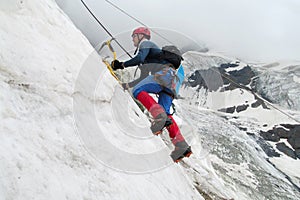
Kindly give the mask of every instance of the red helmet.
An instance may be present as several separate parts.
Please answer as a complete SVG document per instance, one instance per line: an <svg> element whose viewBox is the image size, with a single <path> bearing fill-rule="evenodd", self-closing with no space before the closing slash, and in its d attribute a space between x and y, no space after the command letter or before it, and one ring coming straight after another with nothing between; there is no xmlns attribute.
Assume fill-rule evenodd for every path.
<svg viewBox="0 0 300 200"><path fill-rule="evenodd" d="M144 35L149 37L150 39L150 30L148 28L144 27L138 27L140 28L136 28L133 32L132 35L137 34L144 34Z"/></svg>

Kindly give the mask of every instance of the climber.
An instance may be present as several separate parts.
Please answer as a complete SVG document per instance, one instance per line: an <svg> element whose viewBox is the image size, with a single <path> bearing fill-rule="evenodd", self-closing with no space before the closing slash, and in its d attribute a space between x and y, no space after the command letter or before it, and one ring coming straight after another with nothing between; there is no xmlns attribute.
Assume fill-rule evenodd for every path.
<svg viewBox="0 0 300 200"><path fill-rule="evenodd" d="M174 46L167 46L161 49L154 43L150 39L150 32L148 28L144 27L141 27L134 30L132 34L133 45L137 48L138 54L128 61L122 62L115 60L110 64L114 70L121 69L132 66L138 65L141 70L141 77L129 83L122 83L122 88L127 89L133 87L133 96L142 103L151 114L154 120L153 121L151 127L153 134L157 135L161 133L164 128L167 128L171 140L175 147L171 154L171 156L174 162L178 162L184 157L189 157L192 153L191 148L187 143L182 135L178 126L171 114L170 109L173 99L177 96L175 87L178 83L176 73L176 69L180 68L182 58L179 50ZM148 94L150 93L158 95L158 103Z"/></svg>

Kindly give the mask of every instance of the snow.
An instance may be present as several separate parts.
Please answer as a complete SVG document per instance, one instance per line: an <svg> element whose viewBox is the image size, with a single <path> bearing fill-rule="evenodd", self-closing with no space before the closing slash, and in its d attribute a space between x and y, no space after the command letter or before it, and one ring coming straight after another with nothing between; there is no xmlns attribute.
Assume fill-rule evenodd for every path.
<svg viewBox="0 0 300 200"><path fill-rule="evenodd" d="M158 157L151 161L157 160L164 164L172 164L169 155L170 150L164 147L165 154L157 154L156 146L160 152L164 143L158 138L150 137L150 130L145 131L145 127L148 123L145 117L130 116L133 119L141 121L141 128L136 128L144 134L134 136L139 137L139 142L121 133L114 119L112 108L113 101L123 98L129 103L129 107L124 106L119 112L119 116L132 110L138 110L128 94L113 93L121 89L115 80L104 69L94 76L103 78L95 94L88 89L93 80L87 76L83 80L86 84L79 88L75 87L78 76L86 63L96 63L98 68L106 69L88 41L52 0L16 1L0 1L0 17L1 21L0 38L1 51L0 56L0 107L1 133L0 158L1 162L0 171L0 199L203 199L183 173L179 165L171 165L153 169L153 165L149 165L148 170L137 173L137 171L125 172L126 168L113 169L102 163L100 158L88 146L84 139L91 141L99 149L104 141L99 141L100 137L96 134L91 138L83 138L74 128L77 122L73 117L74 111L73 104L76 98L89 103L81 105L81 117L86 117L88 113L84 109L91 105L99 122L95 123L106 133L105 137L111 142L111 146L119 147L122 153L128 151L130 155L139 157L134 164L132 157L124 163L142 170L146 162L140 158L148 154L152 155L154 150ZM120 146L122 138L125 146ZM140 137L148 139L143 142ZM115 154L110 156L119 156Z"/></svg>
<svg viewBox="0 0 300 200"><path fill-rule="evenodd" d="M268 129L279 123L292 123L290 119L272 109L252 108L240 113L226 114L216 111L221 108L255 102L253 96L242 90L207 92L188 87L181 89L183 98L175 101L177 112L174 116L187 140L192 145L193 155L179 164L174 164L169 156L173 148L166 132L158 137L152 135L146 115L140 111L128 92L123 91L116 80L112 77L89 42L57 5L54 0L37 1L39 0L8 1L0 0L0 92L0 161L0 199L140 199L204 199L206 194L214 199L300 199L300 194L284 175L289 175L292 181L299 187L299 160L293 160L284 155L278 158L273 158L268 162L268 158L259 145L253 139L237 127L242 126L256 134L261 130ZM234 60L219 54L189 52L184 55L186 64L191 64L186 72L191 73L198 69L204 69ZM285 110L299 116L297 111ZM261 127L267 123L268 127ZM272 163L280 170L275 169Z"/></svg>
<svg viewBox="0 0 300 200"><path fill-rule="evenodd" d="M198 112L186 102L182 101L183 109L189 112L189 115L181 113L186 116L186 120L190 121L196 133L193 134L197 141L197 145L201 141L200 155L196 155L199 159L192 158L186 161L190 167L186 172L197 182L201 183L201 188L205 191L209 191L213 194L224 197L238 199L258 199L267 198L272 199L291 198L291 196L299 195L294 191L289 182L281 173L266 161L266 156L262 150L257 145L254 141L241 131L236 130L233 123L232 124L222 120L215 114L208 110L203 109ZM247 127L251 127L249 119L245 118L241 118L236 122L239 124L249 123ZM283 187L280 189L272 186L275 182ZM293 167L297 168L299 164L298 160ZM283 191L288 191L285 195ZM283 161L285 164L288 160Z"/></svg>
<svg viewBox="0 0 300 200"><path fill-rule="evenodd" d="M293 81L296 81L294 82L300 83L300 77L295 75L293 77Z"/></svg>
<svg viewBox="0 0 300 200"><path fill-rule="evenodd" d="M278 104L282 107L293 110L300 110L300 100L298 96L300 85L296 78L300 76L299 72L300 68L300 65L295 63L278 63L278 65L269 67L267 70L258 68L258 73L259 81L257 87L258 92L264 91L262 93L269 99L271 99L274 103ZM269 87L265 87L266 84Z"/></svg>
<svg viewBox="0 0 300 200"><path fill-rule="evenodd" d="M274 163L279 169L283 171L298 185L300 184L300 168L299 161L291 158L285 155L282 155L282 156L270 159L272 163Z"/></svg>
<svg viewBox="0 0 300 200"><path fill-rule="evenodd" d="M297 119L298 112L293 110L288 109L276 104L267 104L269 109L265 109L261 106L255 108L251 106L256 100L251 92L243 89L237 89L225 91L221 89L209 92L203 88L185 86L181 91L181 95L185 98L181 102L181 108L188 112L188 117L184 114L186 120L193 121L189 124L197 124L198 136L194 136L206 150L204 158L208 158L212 166L209 171L215 172L222 181L226 194L218 194L222 196L232 197L235 199L277 199L286 198L295 199L294 195L298 195L297 191L299 180L296 169L294 174L289 172L294 168L299 168L299 160L294 160L292 166L288 167L285 165L292 159L277 150L281 156L279 160L272 157L266 162L266 156L260 147L252 141L251 137L247 136L246 132L254 134L253 138L258 138L260 131L267 131L281 124L298 124L293 119L284 114L284 112ZM226 57L211 53L200 53L190 52L185 54L186 63L190 70L190 74L199 69L205 69L216 66L217 63L236 63L235 59ZM228 113L220 113L219 109L241 105L249 105L247 109L240 112ZM282 182L283 190L277 191L278 188L267 189L268 182L271 183L278 182ZM213 182L200 186L216 193L213 187ZM202 164L194 160L188 163L199 163L192 169L201 169ZM294 72L292 66L286 65L284 68L290 69L289 73L296 73L297 67ZM287 80L281 79L283 84L290 86L290 76ZM264 85L266 91L273 87L272 85ZM269 173L273 176L266 179L265 172ZM219 117L228 119L226 125ZM237 128L243 127L246 131L236 131ZM282 196L284 190L290 191ZM246 65L238 61L241 66ZM213 79L217 81L218 76ZM206 80L208 87L210 83ZM279 79L274 78L274 82ZM293 99L298 98L293 95ZM209 173L205 173L201 171L204 175ZM281 64L271 66L274 67ZM276 146L272 147L276 150Z"/></svg>

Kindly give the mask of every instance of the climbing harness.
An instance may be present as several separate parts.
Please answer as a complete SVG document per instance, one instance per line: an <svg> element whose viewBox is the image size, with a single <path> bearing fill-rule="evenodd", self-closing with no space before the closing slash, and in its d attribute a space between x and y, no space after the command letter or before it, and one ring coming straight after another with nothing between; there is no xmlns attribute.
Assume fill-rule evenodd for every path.
<svg viewBox="0 0 300 200"><path fill-rule="evenodd" d="M105 46L106 46L106 44L113 54L114 60L116 59L116 53L112 47L111 44L112 41L115 41L126 54L131 58L133 58L132 57L120 43L113 36L107 29L97 18L88 7L84 2L85 1L81 0L82 3L97 22L106 32L111 38L111 39L103 43L98 52ZM227 76L226 76L218 71L213 69L215 71L219 73L222 77L226 79L240 88L244 89L249 92L250 92L257 98L261 100L267 104L271 107L278 111L297 122L300 123L300 121L295 118L294 117L278 108L271 103L261 97L252 90L251 89L236 82ZM146 27L149 27L146 25L136 18L132 16L125 11L108 0L104 0L108 3L135 21L142 25ZM116 75L112 69L109 62L105 58L101 60L105 63L105 64L114 78L120 82L118 77ZM171 44L172 44L172 42L154 30L153 30L149 28L152 32L156 34L163 39Z"/></svg>

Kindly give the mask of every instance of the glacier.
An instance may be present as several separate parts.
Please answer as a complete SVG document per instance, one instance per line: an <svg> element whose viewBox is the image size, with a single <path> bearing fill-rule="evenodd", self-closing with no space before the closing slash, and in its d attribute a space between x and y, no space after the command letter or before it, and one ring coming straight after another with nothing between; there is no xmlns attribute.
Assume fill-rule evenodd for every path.
<svg viewBox="0 0 300 200"><path fill-rule="evenodd" d="M185 137L191 143L194 155L178 164L173 164L169 156L172 148L166 132L160 137L154 137L150 131L147 116L137 106L128 92L122 90L118 83L109 73L98 54L88 40L65 13L51 0L40 1L36 0L0 1L0 43L2 48L0 52L0 117L1 121L0 132L0 160L0 199L248 199L300 199L299 158L290 156L280 150L284 144L293 152L298 149L284 133L295 131L300 119L298 91L299 87L299 67L297 63L250 64L212 52L186 52L184 64L186 73L186 81L181 89L180 98L175 101L177 111L175 116ZM244 87L233 84L224 77L229 78ZM272 141L268 134L278 139ZM123 76L133 72L129 70ZM279 112L275 107L283 111Z"/></svg>

